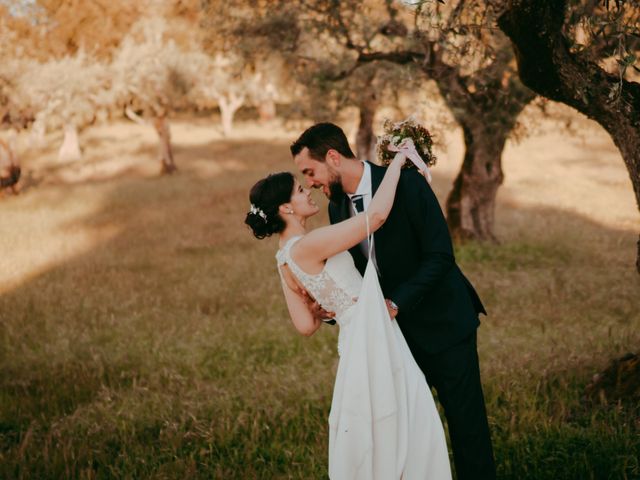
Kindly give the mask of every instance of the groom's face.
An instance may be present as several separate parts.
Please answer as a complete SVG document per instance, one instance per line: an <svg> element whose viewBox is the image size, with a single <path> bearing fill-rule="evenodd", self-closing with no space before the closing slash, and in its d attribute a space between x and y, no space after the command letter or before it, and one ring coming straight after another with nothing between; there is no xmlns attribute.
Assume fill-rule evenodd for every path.
<svg viewBox="0 0 640 480"><path fill-rule="evenodd" d="M294 161L298 169L302 173L309 188L320 188L330 201L337 201L344 193L340 174L326 162L317 161L310 156L308 148L304 148L298 155L294 156Z"/></svg>

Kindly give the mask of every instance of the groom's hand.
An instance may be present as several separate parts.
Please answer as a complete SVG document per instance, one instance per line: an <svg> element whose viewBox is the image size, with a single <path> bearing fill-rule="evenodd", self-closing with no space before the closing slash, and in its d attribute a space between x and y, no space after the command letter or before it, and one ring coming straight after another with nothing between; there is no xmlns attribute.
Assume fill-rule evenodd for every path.
<svg viewBox="0 0 640 480"><path fill-rule="evenodd" d="M310 296L306 290L303 290L301 293L308 307L314 318L321 320L333 319L335 316L335 312L329 312L323 309L317 301Z"/></svg>

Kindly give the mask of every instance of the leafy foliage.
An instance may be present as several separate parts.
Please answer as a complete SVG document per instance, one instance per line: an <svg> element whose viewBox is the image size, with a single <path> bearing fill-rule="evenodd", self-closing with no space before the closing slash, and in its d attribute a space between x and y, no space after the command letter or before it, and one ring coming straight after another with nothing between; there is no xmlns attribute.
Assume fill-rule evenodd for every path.
<svg viewBox="0 0 640 480"><path fill-rule="evenodd" d="M122 41L114 56L112 67L114 104L122 108L127 107L151 116L165 115L171 111L186 106L189 98L188 94L193 87L197 79L196 73L192 67L191 54L182 50L173 39L166 37L167 23L162 17L153 17L141 21L134 25L131 31Z"/></svg>

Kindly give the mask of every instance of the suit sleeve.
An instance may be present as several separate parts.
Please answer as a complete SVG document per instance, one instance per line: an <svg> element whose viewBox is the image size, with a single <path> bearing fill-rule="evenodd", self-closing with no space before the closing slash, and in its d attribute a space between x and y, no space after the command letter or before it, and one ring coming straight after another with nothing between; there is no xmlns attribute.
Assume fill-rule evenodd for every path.
<svg viewBox="0 0 640 480"><path fill-rule="evenodd" d="M438 284L455 266L455 261L450 234L442 211L435 195L426 181L420 174L414 171L407 171L399 187L410 224L419 244L419 265L417 271L404 282L397 287L391 295L391 299L398 305L400 312L410 311L417 306L424 296ZM398 248L402 248L401 242Z"/></svg>

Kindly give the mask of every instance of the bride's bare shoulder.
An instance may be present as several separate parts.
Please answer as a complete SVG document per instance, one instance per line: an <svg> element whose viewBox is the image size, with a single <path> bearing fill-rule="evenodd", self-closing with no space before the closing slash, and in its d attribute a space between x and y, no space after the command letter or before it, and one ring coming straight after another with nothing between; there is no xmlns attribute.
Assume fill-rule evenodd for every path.
<svg viewBox="0 0 640 480"><path fill-rule="evenodd" d="M320 258L324 255L319 255L316 247L315 249L314 230L299 237L291 246L290 251L290 255L293 261L306 273L313 275L320 273L323 269L326 258Z"/></svg>

